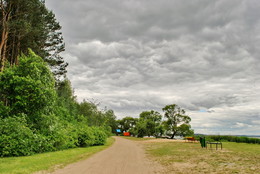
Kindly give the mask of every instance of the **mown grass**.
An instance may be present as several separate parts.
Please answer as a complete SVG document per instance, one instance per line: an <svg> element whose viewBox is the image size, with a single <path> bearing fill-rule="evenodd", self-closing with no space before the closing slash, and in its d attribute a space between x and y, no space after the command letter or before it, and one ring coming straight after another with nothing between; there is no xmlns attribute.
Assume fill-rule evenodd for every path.
<svg viewBox="0 0 260 174"><path fill-rule="evenodd" d="M180 174L189 173L189 174L204 173L253 173L251 174L259 173L260 169L260 145L254 144L237 143L229 142L223 142L223 150L209 149L202 149L199 143L177 142L157 142L145 143L146 149L150 157L165 166L165 171L161 173L173 173Z"/></svg>
<svg viewBox="0 0 260 174"><path fill-rule="evenodd" d="M46 153L34 155L33 156L21 157L0 158L0 173L3 174L28 174L44 170L48 171L52 171L55 169L63 167L68 164L81 160L85 159L98 152L108 147L113 144L114 140L113 138L108 138L106 144L101 146L95 146L84 148L77 148L66 150Z"/></svg>

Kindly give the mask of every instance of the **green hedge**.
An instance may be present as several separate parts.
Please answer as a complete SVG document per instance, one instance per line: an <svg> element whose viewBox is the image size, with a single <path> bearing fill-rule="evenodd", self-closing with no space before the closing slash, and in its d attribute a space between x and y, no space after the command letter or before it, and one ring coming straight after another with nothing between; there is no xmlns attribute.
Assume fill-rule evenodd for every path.
<svg viewBox="0 0 260 174"><path fill-rule="evenodd" d="M105 144L107 137L106 131L104 128L96 127L89 127L85 125L79 125L67 124L67 127L57 125L56 127L51 127L52 131L45 135L35 132L28 127L25 117L21 116L22 117L11 117L0 119L0 157L21 156L27 156L32 154L45 152L54 151L76 147L84 147L96 145L101 145Z"/></svg>
<svg viewBox="0 0 260 174"><path fill-rule="evenodd" d="M247 143L256 144L260 144L260 139L256 138L251 138L242 136L238 137L239 136L234 136L218 135L208 135L206 136L205 136L207 140L220 141L236 142L239 143Z"/></svg>

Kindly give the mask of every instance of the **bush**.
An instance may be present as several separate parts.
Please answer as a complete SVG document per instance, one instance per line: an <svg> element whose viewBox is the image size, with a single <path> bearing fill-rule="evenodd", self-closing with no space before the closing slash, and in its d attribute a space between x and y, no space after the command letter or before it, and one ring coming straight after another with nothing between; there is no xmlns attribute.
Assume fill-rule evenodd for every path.
<svg viewBox="0 0 260 174"><path fill-rule="evenodd" d="M34 148L34 152L36 153L40 153L53 151L56 149L53 146L53 144L50 137L48 137L39 133L35 134L34 135L35 139L34 140L34 144L35 144Z"/></svg>
<svg viewBox="0 0 260 174"><path fill-rule="evenodd" d="M1 141L0 148L0 156L4 157L13 156L22 156L31 155L35 153L35 143L36 138L32 131L27 127L26 120L24 117L8 117L10 118L1 119L0 122L0 143Z"/></svg>
<svg viewBox="0 0 260 174"><path fill-rule="evenodd" d="M106 137L110 137L112 134L112 128L111 127L107 125L108 126L103 126L102 129L105 133L106 135Z"/></svg>
<svg viewBox="0 0 260 174"><path fill-rule="evenodd" d="M78 144L76 144L80 147L85 147L93 145L95 142L95 137L93 131L91 130L92 129L86 126L80 126L82 127L78 128L77 133L78 131Z"/></svg>
<svg viewBox="0 0 260 174"><path fill-rule="evenodd" d="M94 144L92 145L104 145L106 141L107 137L106 131L105 131L100 128L96 127L92 127L92 130L94 134L95 138Z"/></svg>

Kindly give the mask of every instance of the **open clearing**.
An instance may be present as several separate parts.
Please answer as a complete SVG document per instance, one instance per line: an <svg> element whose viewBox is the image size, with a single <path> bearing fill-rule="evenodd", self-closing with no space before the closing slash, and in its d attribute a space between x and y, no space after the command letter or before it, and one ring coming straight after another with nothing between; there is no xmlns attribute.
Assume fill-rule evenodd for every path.
<svg viewBox="0 0 260 174"><path fill-rule="evenodd" d="M208 173L223 174L236 173L251 174L259 173L260 169L260 145L254 144L239 143L227 142L223 142L223 150L216 150L215 148L209 149L202 149L199 143L171 140L164 140L156 139L154 140L140 141L145 147L148 154L151 159L156 161L163 165L165 170L160 173L175 174L183 174L190 173L188 174Z"/></svg>

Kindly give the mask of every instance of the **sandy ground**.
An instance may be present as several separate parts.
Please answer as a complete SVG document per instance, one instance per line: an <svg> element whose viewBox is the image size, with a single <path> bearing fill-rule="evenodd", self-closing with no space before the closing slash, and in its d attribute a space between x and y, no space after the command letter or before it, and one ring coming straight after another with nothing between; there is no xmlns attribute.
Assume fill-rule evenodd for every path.
<svg viewBox="0 0 260 174"><path fill-rule="evenodd" d="M158 164L154 162L148 160L145 155L145 152L141 144L137 142L118 137L114 137L116 141L112 146L107 149L96 154L86 160L81 161L73 164L71 164L62 169L59 169L51 174L145 174L160 173L162 167Z"/></svg>

